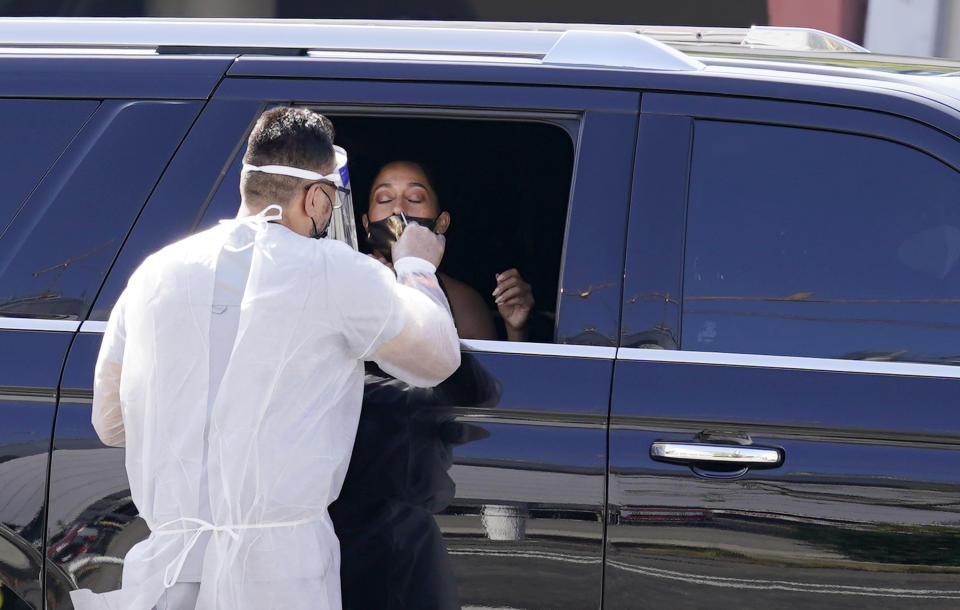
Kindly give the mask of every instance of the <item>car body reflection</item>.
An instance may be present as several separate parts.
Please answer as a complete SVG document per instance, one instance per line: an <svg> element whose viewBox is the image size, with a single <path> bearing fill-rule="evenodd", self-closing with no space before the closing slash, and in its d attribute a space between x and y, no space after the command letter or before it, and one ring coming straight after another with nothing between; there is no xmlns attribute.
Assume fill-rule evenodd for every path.
<svg viewBox="0 0 960 610"><path fill-rule="evenodd" d="M338 500L329 508L341 547L341 577L344 608L460 608L451 563L433 515L447 509L457 492L449 471L453 463L453 446L488 436L482 428L456 421L453 406L494 406L499 398L499 386L469 354L464 354L459 370L436 388L414 388L387 375L369 363L364 382L363 405L354 449L345 483Z"/></svg>
<svg viewBox="0 0 960 610"><path fill-rule="evenodd" d="M931 608L953 607L960 602L960 534L954 524L959 506L955 489L935 484L904 486L870 477L856 477L826 482L823 477L798 475L786 478L756 475L734 483L693 479L686 474L672 476L652 472L621 472L611 476L611 520L608 553L608 603L617 607L642 587L654 605L664 604L685 589L692 600L708 596L724 605L787 607L827 606L834 608L857 608L875 604Z"/></svg>
<svg viewBox="0 0 960 610"><path fill-rule="evenodd" d="M434 390L411 388L372 368L366 378L366 401L356 437L355 451L340 499L330 507L340 541L344 608L554 607L583 608L597 607L601 579L605 448L605 405L598 398L609 382L610 361L512 354L464 352L460 370ZM89 370L84 364L81 375L69 379L59 408L51 474L47 565L64 576L48 579L48 609L70 608L68 591L75 586L103 592L119 586L125 552L150 533L130 500L123 464L123 449L105 448L96 439L90 420ZM79 337L77 344L91 352L76 362L90 361L99 337ZM557 388L560 394L546 392L547 387Z"/></svg>

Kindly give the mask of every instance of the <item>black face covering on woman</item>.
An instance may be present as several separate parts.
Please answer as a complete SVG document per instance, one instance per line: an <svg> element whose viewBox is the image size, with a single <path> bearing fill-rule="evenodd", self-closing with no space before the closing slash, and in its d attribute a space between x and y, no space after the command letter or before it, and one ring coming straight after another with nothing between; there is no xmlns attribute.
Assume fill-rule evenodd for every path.
<svg viewBox="0 0 960 610"><path fill-rule="evenodd" d="M404 220L397 214L378 221L370 221L367 226L367 243L371 249L379 253L389 260L391 259L391 250L393 245L399 238L405 227ZM433 231L436 223L436 219L407 216L406 222L415 222Z"/></svg>

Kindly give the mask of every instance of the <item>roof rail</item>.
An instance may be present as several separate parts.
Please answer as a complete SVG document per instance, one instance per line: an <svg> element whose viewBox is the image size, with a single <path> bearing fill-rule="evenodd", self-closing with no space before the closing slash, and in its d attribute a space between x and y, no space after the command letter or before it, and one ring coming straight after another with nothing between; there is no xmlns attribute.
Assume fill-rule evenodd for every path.
<svg viewBox="0 0 960 610"><path fill-rule="evenodd" d="M741 44L745 46L782 49L786 50L807 51L851 52L870 53L867 49L841 37L827 32L809 28L762 26L752 26Z"/></svg>
<svg viewBox="0 0 960 610"><path fill-rule="evenodd" d="M816 52L814 51L864 53L869 51L863 47L833 34L810 28L770 26L753 26L749 28L713 28L655 26L639 28L638 32L666 43L680 46L687 45L724 45L792 51Z"/></svg>
<svg viewBox="0 0 960 610"><path fill-rule="evenodd" d="M400 53L440 56L486 56L494 58L526 58L549 64L661 70L697 70L703 67L700 62L649 38L630 30L553 27L504 27L495 23L468 23L307 20L234 19L166 19L34 18L0 18L0 49L70 50L79 48L116 49L151 49L158 53L187 53L192 49L202 53L255 53L319 55L325 52Z"/></svg>
<svg viewBox="0 0 960 610"><path fill-rule="evenodd" d="M525 58L549 64L661 70L698 70L703 64L661 43L682 45L693 41L728 44L773 46L788 45L792 50L801 44L832 50L864 50L856 45L825 33L795 28L679 28L607 25L469 22L325 20L109 18L0 18L0 49L74 50L79 49L146 49L158 52L230 52L235 51L283 54L304 54L320 52L405 53L454 56L486 56L492 58Z"/></svg>
<svg viewBox="0 0 960 610"><path fill-rule="evenodd" d="M563 33L557 42L541 60L546 64L583 65L668 70L703 70L704 64L649 37L629 32L610 31L570 30Z"/></svg>

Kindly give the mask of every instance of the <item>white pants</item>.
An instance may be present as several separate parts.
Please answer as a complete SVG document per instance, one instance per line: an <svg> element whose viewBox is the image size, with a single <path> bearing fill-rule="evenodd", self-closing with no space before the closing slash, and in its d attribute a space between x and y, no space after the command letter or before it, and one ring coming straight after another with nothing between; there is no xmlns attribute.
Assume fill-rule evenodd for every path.
<svg viewBox="0 0 960 610"><path fill-rule="evenodd" d="M166 590L164 594L155 606L156 610L195 610L200 587L200 583L188 582L178 582L173 586Z"/></svg>

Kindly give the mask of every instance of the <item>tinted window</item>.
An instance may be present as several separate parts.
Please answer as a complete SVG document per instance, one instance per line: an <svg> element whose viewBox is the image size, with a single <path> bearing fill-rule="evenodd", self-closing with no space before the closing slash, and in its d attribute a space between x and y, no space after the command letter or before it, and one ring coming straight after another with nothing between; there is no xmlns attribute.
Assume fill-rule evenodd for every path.
<svg viewBox="0 0 960 610"><path fill-rule="evenodd" d="M99 104L94 101L1 99L0 104L0 125L3 131L5 145L0 148L0 183L3 187L0 197L0 236L8 227L10 221L25 200L80 128L84 121Z"/></svg>
<svg viewBox="0 0 960 610"><path fill-rule="evenodd" d="M960 363L960 177L954 169L918 150L893 142L859 135L783 127L702 121L695 125L685 253L682 344L684 349L865 359Z"/></svg>
<svg viewBox="0 0 960 610"><path fill-rule="evenodd" d="M200 106L199 102L153 102L107 101L100 106L47 175L29 197L0 240L0 315L78 320L85 316L131 225Z"/></svg>

